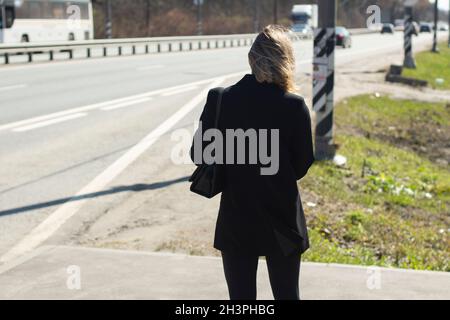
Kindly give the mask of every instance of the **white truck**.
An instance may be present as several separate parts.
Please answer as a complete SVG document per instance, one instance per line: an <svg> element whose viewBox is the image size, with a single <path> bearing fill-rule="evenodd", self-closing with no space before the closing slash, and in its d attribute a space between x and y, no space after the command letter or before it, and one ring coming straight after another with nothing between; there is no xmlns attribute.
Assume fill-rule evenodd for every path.
<svg viewBox="0 0 450 320"><path fill-rule="evenodd" d="M312 30L318 26L318 5L294 5L291 14L291 18L293 23L292 27L292 31L302 36L308 37L308 38L312 37L313 32Z"/></svg>

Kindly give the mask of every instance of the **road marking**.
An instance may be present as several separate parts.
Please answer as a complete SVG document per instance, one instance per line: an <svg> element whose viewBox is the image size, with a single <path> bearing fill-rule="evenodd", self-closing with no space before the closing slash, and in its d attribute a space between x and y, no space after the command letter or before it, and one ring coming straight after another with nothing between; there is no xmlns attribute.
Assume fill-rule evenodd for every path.
<svg viewBox="0 0 450 320"><path fill-rule="evenodd" d="M355 49L351 48L350 50L356 50L348 52L344 51L339 51L339 55L338 56L340 59L345 58L349 56L367 54L374 54L379 52L380 51L392 50L396 49L401 48L402 44L400 43L401 44L397 44L389 45L373 49Z"/></svg>
<svg viewBox="0 0 450 320"><path fill-rule="evenodd" d="M86 113L75 113L77 114L72 114L67 116L53 119L46 121L36 123L26 126L13 129L14 132L23 132L32 130L48 126L59 123L68 121L74 119L86 116L88 114Z"/></svg>
<svg viewBox="0 0 450 320"><path fill-rule="evenodd" d="M111 105L120 103L131 100L134 100L164 93L168 91L172 91L180 89L185 87L189 87L201 85L211 82L219 78L228 78L241 75L249 71L245 70L239 72L194 82L162 89L159 89L152 91L123 98L120 98L104 102L96 103L89 105L74 108L45 115L27 119L5 124L0 126L0 131L5 130L12 129L18 127L23 126L37 122L43 121L76 113L83 112L104 107Z"/></svg>
<svg viewBox="0 0 450 320"><path fill-rule="evenodd" d="M89 199L81 197L88 194L102 191L105 186L121 173L132 163L161 137L165 134L204 100L210 89L220 85L227 77L218 77L208 84L208 86L183 106L176 112L152 131L134 146L96 177L87 185L74 195L75 198L81 198L81 200L66 202L44 220L19 242L0 258L0 263L11 261L36 248L46 240L53 234L81 208Z"/></svg>
<svg viewBox="0 0 450 320"><path fill-rule="evenodd" d="M7 91L12 90L19 89L27 87L27 85L25 84L20 84L16 85L12 85L3 87L0 87L0 92L3 91Z"/></svg>
<svg viewBox="0 0 450 320"><path fill-rule="evenodd" d="M106 111L108 111L122 108L134 105L153 100L154 99L150 97L147 97L143 98L121 103L101 108L101 110Z"/></svg>
<svg viewBox="0 0 450 320"><path fill-rule="evenodd" d="M145 71L157 69L162 68L165 66L163 65L151 65L149 66L137 67L136 71Z"/></svg>
<svg viewBox="0 0 450 320"><path fill-rule="evenodd" d="M194 90L198 88L197 86L194 86L190 87L182 88L175 90L163 93L162 96L168 97L166 96L171 96L186 92Z"/></svg>

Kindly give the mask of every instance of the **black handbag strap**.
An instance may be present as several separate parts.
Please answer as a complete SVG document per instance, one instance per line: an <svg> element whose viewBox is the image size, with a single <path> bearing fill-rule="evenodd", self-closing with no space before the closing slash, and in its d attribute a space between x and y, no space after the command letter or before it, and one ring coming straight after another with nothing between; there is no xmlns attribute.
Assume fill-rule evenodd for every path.
<svg viewBox="0 0 450 320"><path fill-rule="evenodd" d="M215 129L219 129L219 123L221 111L222 105L222 99L224 90L223 88L219 88L218 93L218 95L216 107L216 113L214 127Z"/></svg>

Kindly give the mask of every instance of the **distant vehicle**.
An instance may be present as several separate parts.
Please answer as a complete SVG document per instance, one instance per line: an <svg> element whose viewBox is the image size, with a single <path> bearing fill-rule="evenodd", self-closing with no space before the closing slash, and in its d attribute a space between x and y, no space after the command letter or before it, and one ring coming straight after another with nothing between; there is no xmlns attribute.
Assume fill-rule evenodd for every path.
<svg viewBox="0 0 450 320"><path fill-rule="evenodd" d="M294 24L291 29L292 31L298 35L305 36L303 37L311 38L313 34L313 30L309 25L301 24Z"/></svg>
<svg viewBox="0 0 450 320"><path fill-rule="evenodd" d="M291 12L291 18L293 22L294 25L306 25L310 27L310 28L314 28L318 26L318 6L316 5L294 5Z"/></svg>
<svg viewBox="0 0 450 320"><path fill-rule="evenodd" d="M395 29L395 30L402 31L404 30L404 19L397 19L394 21Z"/></svg>
<svg viewBox="0 0 450 320"><path fill-rule="evenodd" d="M395 19L394 24L396 26L403 26L404 24L404 19Z"/></svg>
<svg viewBox="0 0 450 320"><path fill-rule="evenodd" d="M389 23L385 23L385 25L384 23L381 30L381 34L388 33L393 34L395 33L394 26L394 25Z"/></svg>
<svg viewBox="0 0 450 320"><path fill-rule="evenodd" d="M346 28L342 26L338 26L337 28L336 26L336 44L337 46L341 46L344 48L348 48L352 46L352 41L351 34Z"/></svg>
<svg viewBox="0 0 450 320"><path fill-rule="evenodd" d="M413 20L414 31L413 29L413 34L417 36L419 35L420 31L420 27L418 23L414 21Z"/></svg>
<svg viewBox="0 0 450 320"><path fill-rule="evenodd" d="M432 25L429 23L421 23L420 26L420 33L431 33L433 29Z"/></svg>
<svg viewBox="0 0 450 320"><path fill-rule="evenodd" d="M438 29L438 30L443 31L447 31L449 30L449 26L447 24L441 23L437 25L439 26Z"/></svg>
<svg viewBox="0 0 450 320"><path fill-rule="evenodd" d="M63 41L84 40L93 39L93 13L91 0L4 0L0 0L0 43L39 42ZM2 20L6 20L4 24Z"/></svg>

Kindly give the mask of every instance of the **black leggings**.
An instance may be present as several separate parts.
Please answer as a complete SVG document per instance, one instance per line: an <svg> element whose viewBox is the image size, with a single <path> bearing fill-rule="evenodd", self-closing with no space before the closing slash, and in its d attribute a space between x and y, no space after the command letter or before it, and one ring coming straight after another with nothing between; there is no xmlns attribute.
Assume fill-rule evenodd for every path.
<svg viewBox="0 0 450 320"><path fill-rule="evenodd" d="M258 256L254 256L225 252L222 251L222 257L225 276L229 292L230 300L256 300L257 294L257 287L256 282L257 278ZM296 254L287 257L280 255L266 256L266 260L272 292L276 300L300 300L299 289L300 255Z"/></svg>

